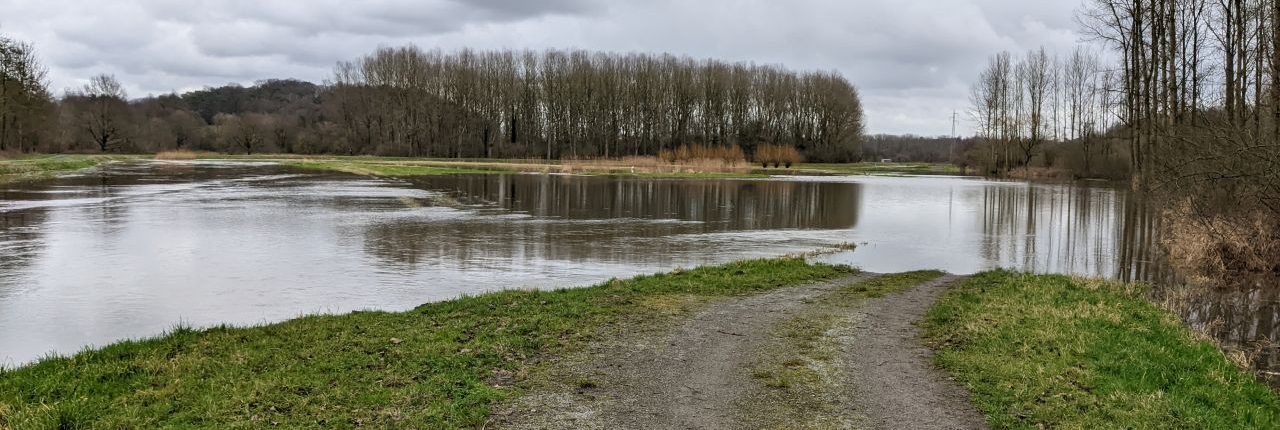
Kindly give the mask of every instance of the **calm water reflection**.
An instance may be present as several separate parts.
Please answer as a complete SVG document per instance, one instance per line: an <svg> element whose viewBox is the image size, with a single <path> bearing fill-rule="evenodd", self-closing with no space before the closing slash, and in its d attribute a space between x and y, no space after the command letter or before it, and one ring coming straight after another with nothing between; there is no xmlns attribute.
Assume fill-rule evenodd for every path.
<svg viewBox="0 0 1280 430"><path fill-rule="evenodd" d="M1157 299L1168 304L1170 308L1180 311L1182 316L1192 327L1213 337L1232 351L1239 351L1251 360L1254 367L1262 371L1261 375L1274 387L1280 388L1280 338L1280 285L1274 277L1235 280L1232 285L1209 288L1174 286L1157 290Z"/></svg>
<svg viewBox="0 0 1280 430"><path fill-rule="evenodd" d="M933 268L964 274L997 267L1136 280L1161 279L1168 275L1155 250L1157 226L1138 200L1106 184L1034 184L958 178L841 177L746 181L690 181L530 175L441 176L402 181L300 172L269 164L140 163L112 165L96 173L0 190L0 363L19 365L51 351L67 354L87 345L158 334L178 323L193 325L262 323L314 312L343 312L358 309L403 310L424 302L504 288L586 285L605 279L739 259L806 251L850 241L860 248L819 258L883 272ZM1243 340L1276 334L1275 296L1245 295L1235 300L1186 307L1205 321L1229 313L1230 335Z"/></svg>

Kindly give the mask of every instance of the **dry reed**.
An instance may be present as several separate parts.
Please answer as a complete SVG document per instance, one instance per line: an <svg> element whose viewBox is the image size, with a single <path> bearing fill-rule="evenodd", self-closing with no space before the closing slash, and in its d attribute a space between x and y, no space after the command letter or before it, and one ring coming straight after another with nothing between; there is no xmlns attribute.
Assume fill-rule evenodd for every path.
<svg viewBox="0 0 1280 430"><path fill-rule="evenodd" d="M155 159L160 160L196 160L201 154L194 151L183 149L177 150L161 151L156 154Z"/></svg>
<svg viewBox="0 0 1280 430"><path fill-rule="evenodd" d="M765 144L757 147L755 154L754 161L766 169L771 165L774 167L785 167L789 168L794 164L799 163L803 161L803 157L794 146Z"/></svg>
<svg viewBox="0 0 1280 430"><path fill-rule="evenodd" d="M1062 168L1048 167L1022 166L1010 170L1006 173L1008 178L1026 179L1070 179L1074 178L1073 172Z"/></svg>
<svg viewBox="0 0 1280 430"><path fill-rule="evenodd" d="M1280 274L1280 221L1262 209L1237 208L1230 211L1216 211L1210 214L1198 209L1187 200L1164 210L1162 218L1166 229L1163 241L1169 253L1170 261L1174 266L1187 272L1190 279L1198 283L1208 283L1243 273L1259 273Z"/></svg>
<svg viewBox="0 0 1280 430"><path fill-rule="evenodd" d="M592 173L654 174L689 173L742 173L750 170L741 147L729 145L723 146L683 145L677 148L660 151L659 156L629 156L613 159L565 159L560 164L560 171L566 173L577 173L581 172Z"/></svg>

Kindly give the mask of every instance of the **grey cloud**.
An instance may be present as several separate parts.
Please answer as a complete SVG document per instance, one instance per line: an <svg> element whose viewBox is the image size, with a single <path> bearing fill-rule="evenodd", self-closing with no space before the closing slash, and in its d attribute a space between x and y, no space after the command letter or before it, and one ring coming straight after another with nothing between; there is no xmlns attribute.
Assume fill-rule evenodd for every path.
<svg viewBox="0 0 1280 430"><path fill-rule="evenodd" d="M297 35L308 36L325 33L336 33L398 37L451 32L467 25L508 22L554 14L585 15L596 9L594 3L576 0L534 1L504 0L379 0L364 2L344 0L315 0L301 1L199 0L191 2L174 2L159 0L150 0L150 4L159 19L167 19L194 25L254 22L288 29Z"/></svg>
<svg viewBox="0 0 1280 430"><path fill-rule="evenodd" d="M1071 2L1003 0L727 0L690 1L676 0L377 0L358 2L347 0L118 0L107 6L92 0L0 0L0 10L7 11L0 32L34 42L50 67L55 88L74 86L96 72L116 73L134 96L284 76L319 81L327 77L335 62L354 58L380 46L416 43L426 48L577 48L619 51L667 52L732 61L782 64L794 69L836 70L852 80L863 94L871 132L942 134L950 132L950 112L967 108L967 85L980 71L988 56L1003 49L1018 53L1043 45L1065 54L1076 40Z"/></svg>

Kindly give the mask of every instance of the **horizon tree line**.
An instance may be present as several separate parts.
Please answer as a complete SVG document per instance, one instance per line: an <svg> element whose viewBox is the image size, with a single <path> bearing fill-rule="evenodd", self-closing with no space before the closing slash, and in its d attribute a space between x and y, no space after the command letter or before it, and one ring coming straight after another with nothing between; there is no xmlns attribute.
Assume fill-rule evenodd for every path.
<svg viewBox="0 0 1280 430"><path fill-rule="evenodd" d="M790 145L816 159L838 161L856 159L863 129L862 108L855 87L835 72L796 73L779 67L694 59L669 55L594 53L580 50L515 51L509 50L481 52L465 49L450 53L409 47L382 48L358 60L340 63L329 86L332 115L360 146L381 146L384 152L418 156L493 157L539 156L549 158L655 155L662 150L690 144L739 146L749 152L761 144Z"/></svg>
<svg viewBox="0 0 1280 430"><path fill-rule="evenodd" d="M66 90L61 98L54 98L32 45L4 38L0 47L0 152L148 152L183 149L246 153L274 152L359 155L363 154L463 158L498 157L544 159L649 156L684 145L737 146L749 154L759 145L792 146L814 161L853 161L859 158L864 125L862 106L856 88L836 72L795 72L779 66L691 59L667 54L621 54L575 50L518 51L424 50L414 46L380 48L358 59L337 63L332 76L321 84L292 80L264 80L248 88L233 85L131 100L113 75L94 76L85 87Z"/></svg>

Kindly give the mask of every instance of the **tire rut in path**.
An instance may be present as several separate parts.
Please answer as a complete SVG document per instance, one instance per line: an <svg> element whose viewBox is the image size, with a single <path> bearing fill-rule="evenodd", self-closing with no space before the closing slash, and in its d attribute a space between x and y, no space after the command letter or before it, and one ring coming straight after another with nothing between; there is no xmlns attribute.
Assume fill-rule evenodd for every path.
<svg viewBox="0 0 1280 430"><path fill-rule="evenodd" d="M855 313L853 319L858 322L852 335L842 339L849 397L863 426L878 429L988 429L985 417L974 406L969 392L932 364L933 351L920 342L920 330L916 324L945 290L947 286L963 278L948 275L905 291L866 301Z"/></svg>

